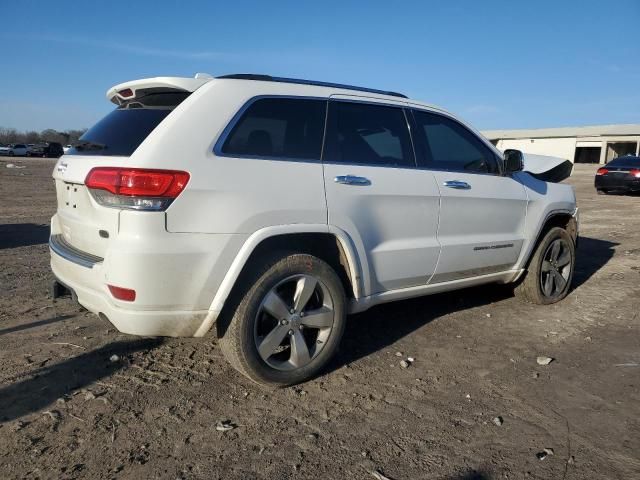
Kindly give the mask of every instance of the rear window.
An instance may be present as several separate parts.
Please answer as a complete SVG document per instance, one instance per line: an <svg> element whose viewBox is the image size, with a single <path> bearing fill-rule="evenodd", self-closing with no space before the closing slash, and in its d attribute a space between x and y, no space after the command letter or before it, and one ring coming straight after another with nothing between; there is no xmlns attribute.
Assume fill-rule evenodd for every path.
<svg viewBox="0 0 640 480"><path fill-rule="evenodd" d="M325 161L332 163L365 164L376 166L405 167L416 167L406 117L401 108L370 104L335 101L330 103Z"/></svg>
<svg viewBox="0 0 640 480"><path fill-rule="evenodd" d="M162 93L152 93L138 97L124 103L110 113L91 128L67 151L66 155L130 156L156 127L168 116L170 112L188 96L188 92L167 92Z"/></svg>
<svg viewBox="0 0 640 480"><path fill-rule="evenodd" d="M622 157L619 157L607 163L608 166L619 167L623 166L636 167L640 167L640 157L630 156L626 156Z"/></svg>
<svg viewBox="0 0 640 480"><path fill-rule="evenodd" d="M277 98L258 99L250 105L232 129L221 148L222 153L226 155L239 156L319 160L321 154L326 108L326 101L309 99Z"/></svg>

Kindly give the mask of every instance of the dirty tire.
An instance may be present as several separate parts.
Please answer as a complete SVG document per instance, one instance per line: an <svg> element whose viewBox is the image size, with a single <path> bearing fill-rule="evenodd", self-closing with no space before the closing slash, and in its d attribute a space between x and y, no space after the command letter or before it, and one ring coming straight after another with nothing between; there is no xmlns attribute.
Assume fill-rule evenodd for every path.
<svg viewBox="0 0 640 480"><path fill-rule="evenodd" d="M514 289L515 295L526 302L543 305L555 303L566 297L569 291L573 276L575 267L575 243L573 239L565 229L558 227L554 227L548 231L537 245L530 263L524 277ZM545 261L554 243L559 241L566 246L570 262L567 278L565 278L565 284L552 295L545 294L542 278Z"/></svg>
<svg viewBox="0 0 640 480"><path fill-rule="evenodd" d="M337 274L327 263L312 255L296 253L281 253L252 266L252 270L243 281L236 308L221 337L219 343L224 355L231 365L254 382L265 385L282 387L303 382L317 375L327 364L336 353L344 331L346 319L346 299L342 284ZM259 350L259 342L266 340L269 333L304 322L297 313L286 316L286 311L278 319L265 306L270 295L278 289L288 287L287 282L295 282L296 293L301 278L318 281L309 304L319 302L324 310L323 298L330 304L333 311L332 327L323 327L322 342L319 328L316 341L313 327L298 326L292 335L293 329L289 330L282 341L285 345L278 348L271 358L264 359ZM273 358L290 356L289 363L294 360L294 343L308 335L312 336L303 340L308 347L307 363L300 361L293 365ZM257 333L265 321L277 324L261 338ZM293 309L296 300L293 296L288 302L287 295L281 294L283 302ZM310 309L304 321L314 318L316 310ZM281 326L285 320L288 325Z"/></svg>

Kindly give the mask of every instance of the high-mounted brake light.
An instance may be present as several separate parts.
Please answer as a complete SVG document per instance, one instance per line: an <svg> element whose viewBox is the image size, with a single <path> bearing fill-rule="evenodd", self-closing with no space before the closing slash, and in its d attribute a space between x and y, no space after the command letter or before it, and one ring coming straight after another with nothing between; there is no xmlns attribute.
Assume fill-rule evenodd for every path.
<svg viewBox="0 0 640 480"><path fill-rule="evenodd" d="M85 180L85 185L89 188L92 195L99 204L110 207L127 209L161 211L166 209L172 202L185 188L190 178L189 173L182 171L122 168L114 167L96 167L90 171Z"/></svg>
<svg viewBox="0 0 640 480"><path fill-rule="evenodd" d="M631 169L629 173L636 178L640 178L640 169Z"/></svg>
<svg viewBox="0 0 640 480"><path fill-rule="evenodd" d="M115 286L111 285L107 285L110 291L114 298L125 301L129 301L131 302L135 301L136 295L135 290Z"/></svg>
<svg viewBox="0 0 640 480"><path fill-rule="evenodd" d="M604 175L608 173L609 171L608 169L604 168L599 168L596 173L596 175Z"/></svg>
<svg viewBox="0 0 640 480"><path fill-rule="evenodd" d="M125 98L129 98L134 96L133 90L131 88L127 88L117 92L120 97Z"/></svg>

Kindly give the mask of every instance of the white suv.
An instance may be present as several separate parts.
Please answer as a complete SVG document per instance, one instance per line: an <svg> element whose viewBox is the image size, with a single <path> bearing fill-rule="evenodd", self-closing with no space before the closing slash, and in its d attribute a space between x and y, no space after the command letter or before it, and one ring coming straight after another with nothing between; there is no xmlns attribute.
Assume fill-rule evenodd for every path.
<svg viewBox="0 0 640 480"><path fill-rule="evenodd" d="M501 152L469 126L442 109L416 102L396 93L335 84L253 75L210 76L198 74L195 78L160 77L129 82L112 87L106 95L118 107L82 136L79 142L58 161L53 173L57 190L58 209L51 222L51 266L55 276L54 297L69 293L83 306L114 324L123 333L156 336L203 336L216 324L221 346L230 363L254 381L286 386L316 375L335 353L344 330L346 315L381 303L488 283L513 283L519 296L543 305L566 297L573 274L578 223L575 195L571 186L545 181L545 174L522 172L522 154L517 151ZM557 180L570 174L571 164L565 161L550 172Z"/></svg>

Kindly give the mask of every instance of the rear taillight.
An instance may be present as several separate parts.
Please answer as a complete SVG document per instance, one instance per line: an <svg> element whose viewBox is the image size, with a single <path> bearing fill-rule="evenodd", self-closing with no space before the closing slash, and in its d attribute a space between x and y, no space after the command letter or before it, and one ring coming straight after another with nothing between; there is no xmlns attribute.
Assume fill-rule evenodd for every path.
<svg viewBox="0 0 640 480"><path fill-rule="evenodd" d="M608 169L604 168L599 168L596 173L596 175L604 175L608 173L609 171Z"/></svg>
<svg viewBox="0 0 640 480"><path fill-rule="evenodd" d="M633 169L629 172L633 177L637 178L640 178L640 169Z"/></svg>
<svg viewBox="0 0 640 480"><path fill-rule="evenodd" d="M115 208L158 211L165 210L184 189L190 177L187 172L179 171L109 167L98 167L91 170L85 180L85 185L89 188L92 195L97 202L102 205Z"/></svg>

